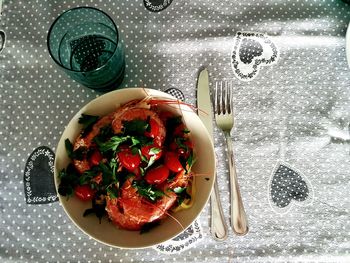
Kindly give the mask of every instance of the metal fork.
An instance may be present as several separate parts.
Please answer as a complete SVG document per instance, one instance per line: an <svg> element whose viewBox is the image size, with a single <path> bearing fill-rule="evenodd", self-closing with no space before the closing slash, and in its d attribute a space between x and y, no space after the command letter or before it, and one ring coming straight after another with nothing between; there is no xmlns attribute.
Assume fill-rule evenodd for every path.
<svg viewBox="0 0 350 263"><path fill-rule="evenodd" d="M214 106L215 118L217 126L224 132L226 140L227 147L227 151L229 163L230 182L231 214L231 225L235 234L240 235L245 235L248 231L248 227L246 215L243 204L238 183L233 153L232 141L231 138L230 133L233 127L234 122L233 119L233 111L232 90L230 86L228 81L217 81L214 91Z"/></svg>

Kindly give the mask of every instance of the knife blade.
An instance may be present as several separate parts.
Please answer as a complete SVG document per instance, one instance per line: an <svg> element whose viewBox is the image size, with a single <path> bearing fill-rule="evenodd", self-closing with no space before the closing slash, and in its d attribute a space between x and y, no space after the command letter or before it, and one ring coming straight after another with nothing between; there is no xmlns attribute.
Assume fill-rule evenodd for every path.
<svg viewBox="0 0 350 263"><path fill-rule="evenodd" d="M198 78L197 87L197 102L198 114L201 120L207 129L211 138L212 142L214 142L213 137L213 115L211 101L210 97L209 80L209 75L208 70L205 68L200 71ZM211 205L211 225L210 230L212 235L214 239L221 241L226 239L228 235L227 231L227 225L225 219L223 215L222 207L220 201L219 192L217 183L217 179L215 178L214 186L214 190L211 194L211 199L210 197Z"/></svg>
<svg viewBox="0 0 350 263"><path fill-rule="evenodd" d="M208 70L205 68L200 71L198 79L197 88L197 101L198 113L200 118L204 124L208 131L210 135L212 140L213 140L213 116L210 97L209 82L209 75Z"/></svg>

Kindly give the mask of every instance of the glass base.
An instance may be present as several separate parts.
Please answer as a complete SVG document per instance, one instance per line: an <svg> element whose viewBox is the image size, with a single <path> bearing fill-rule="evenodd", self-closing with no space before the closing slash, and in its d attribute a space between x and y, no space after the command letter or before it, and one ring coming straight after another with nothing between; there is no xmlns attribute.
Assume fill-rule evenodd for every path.
<svg viewBox="0 0 350 263"><path fill-rule="evenodd" d="M102 86L97 86L99 87L93 86L85 86L96 91L103 92L105 92L110 91L118 89L121 84L123 81L125 73L125 62L121 71L114 79L107 83Z"/></svg>

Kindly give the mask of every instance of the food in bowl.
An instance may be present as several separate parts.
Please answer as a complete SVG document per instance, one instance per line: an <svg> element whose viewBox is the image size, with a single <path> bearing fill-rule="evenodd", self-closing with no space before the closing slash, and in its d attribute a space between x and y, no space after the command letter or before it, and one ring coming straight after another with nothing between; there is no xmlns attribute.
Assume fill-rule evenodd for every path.
<svg viewBox="0 0 350 263"><path fill-rule="evenodd" d="M133 100L119 107L113 112L101 117L82 113L79 122L84 128L73 142L65 138L65 145L68 156L71 160L67 167L62 169L58 175L60 180L58 188L59 195L68 196L74 195L83 202L91 202L92 206L81 213L86 217L93 213L99 218L106 216L117 226L122 229L147 231L152 227L158 225L161 220L180 210L190 208L193 203L194 195L194 178L192 169L195 159L194 146L190 130L188 130L182 115L167 110L161 105L168 104L177 104L178 101L145 97L147 98Z"/></svg>

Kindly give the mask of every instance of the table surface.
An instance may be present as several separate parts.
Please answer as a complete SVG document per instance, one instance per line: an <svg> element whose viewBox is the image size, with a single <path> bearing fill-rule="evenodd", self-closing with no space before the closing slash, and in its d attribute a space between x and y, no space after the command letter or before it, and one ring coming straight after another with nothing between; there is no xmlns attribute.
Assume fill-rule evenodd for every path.
<svg viewBox="0 0 350 263"><path fill-rule="evenodd" d="M350 162L349 150L350 74L345 53L345 35L350 16L350 6L339 0L318 1L304 0L235 0L173 0L167 8L159 12L147 10L143 0L91 0L37 1L5 0L3 4L0 25L7 37L4 49L0 55L1 118L0 123L0 262L139 262L152 260L159 262L350 262L349 178ZM206 65L210 73L211 87L219 80L231 80L234 90L235 127L232 132L238 176L250 226L249 234L242 237L235 236L231 229L227 240L219 243L211 238L209 230L209 204L199 218L204 237L191 248L178 254L166 255L152 249L124 250L108 247L89 238L70 221L57 201L47 204L26 204L23 177L27 159L34 149L46 145L54 151L65 125L82 106L99 95L70 79L54 63L47 52L46 41L48 29L55 18L66 9L84 5L96 7L108 13L118 25L126 46L126 73L122 87L145 87L163 90L170 88L180 89L185 95L187 102L196 105L196 81L199 68ZM255 52L267 52L273 45L279 53L274 62L257 68L256 74L251 79L245 79L236 74L232 56L241 35L237 32L255 32L250 39L262 41ZM306 202L294 200L286 207L271 202L271 191L279 164L283 164L309 188ZM218 181L226 219L229 225L229 205L228 176L223 133L215 127L215 150L218 157Z"/></svg>

